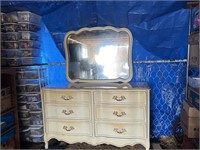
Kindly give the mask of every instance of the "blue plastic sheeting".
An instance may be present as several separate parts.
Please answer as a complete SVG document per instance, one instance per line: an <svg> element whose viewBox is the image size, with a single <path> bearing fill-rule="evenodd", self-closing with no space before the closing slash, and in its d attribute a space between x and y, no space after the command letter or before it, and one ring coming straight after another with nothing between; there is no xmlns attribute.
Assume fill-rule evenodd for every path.
<svg viewBox="0 0 200 150"><path fill-rule="evenodd" d="M66 32L71 30L75 30L79 29L83 27L90 27L97 24L94 24L96 17L95 6L95 2L86 2L83 1L79 2L74 2L67 5L64 5L60 8L55 11L44 16L43 15L43 19L47 27L50 31L51 32ZM94 19L94 23L93 21Z"/></svg>
<svg viewBox="0 0 200 150"><path fill-rule="evenodd" d="M51 35L46 27L46 25L42 23L41 26L41 46L42 58L44 59L43 62L53 63L54 62L65 62L65 60L63 56L65 56L65 54L64 53L60 53L60 52L56 46L54 41Z"/></svg>
<svg viewBox="0 0 200 150"><path fill-rule="evenodd" d="M145 50L153 54L154 56L149 55L145 53L141 54L140 51L137 51L138 47L136 47L132 50L136 50L135 55L133 55L140 59L138 60L165 59L175 60L178 59L183 59L187 58L187 54L188 34L188 12L183 9L177 11L170 14L166 14L165 16L161 16L152 20L146 22L142 22L139 26L135 24L131 24L129 27L134 35L135 39L142 45ZM177 21L177 18L180 18L184 20Z"/></svg>
<svg viewBox="0 0 200 150"><path fill-rule="evenodd" d="M184 9L186 2L182 1L111 1L54 1L44 0L43 2L39 1L6 1L2 2L2 11L7 12L17 10L29 10L43 16L43 20L50 32L53 33L61 32L63 34L70 30L77 30L83 27L104 26L126 27L130 29L134 35L134 39L138 43L133 45L133 60L170 60L187 59L187 43L189 10ZM61 45L59 49L64 57L64 49ZM63 42L62 38L61 42Z"/></svg>
<svg viewBox="0 0 200 150"><path fill-rule="evenodd" d="M98 1L86 2L80 1L82 2L75 2L68 5L65 5L61 8L49 14L44 16L44 21L47 25L47 28L52 32L61 32L65 33L70 30L77 30L83 27L102 26L106 26L125 27L129 28L132 32L137 43L133 45L133 60L168 60L187 59L188 26L189 11L185 9L184 10L185 2L158 2L160 1L153 2L147 1L149 2L121 1Z"/></svg>
<svg viewBox="0 0 200 150"><path fill-rule="evenodd" d="M69 83L69 82L66 77L66 72L65 74L66 70L66 65L63 63L58 64L58 63L56 64L48 65L48 75L49 83L52 84L67 83L65 84Z"/></svg>
<svg viewBox="0 0 200 150"><path fill-rule="evenodd" d="M40 0L18 0L2 0L1 3L1 11L5 13L7 13L13 11L19 11L17 10L23 11L27 11L27 10L42 16L46 14L50 13L58 9L64 5L66 5L72 3L72 1L58 1Z"/></svg>

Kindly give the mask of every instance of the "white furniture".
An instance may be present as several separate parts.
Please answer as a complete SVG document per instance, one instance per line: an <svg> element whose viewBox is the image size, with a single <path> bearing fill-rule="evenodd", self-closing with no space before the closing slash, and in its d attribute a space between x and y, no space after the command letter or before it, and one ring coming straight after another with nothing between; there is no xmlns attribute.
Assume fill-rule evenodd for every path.
<svg viewBox="0 0 200 150"><path fill-rule="evenodd" d="M149 136L149 87L144 83L136 83L132 84L124 83L109 83L112 82L129 82L132 78L133 74L132 67L132 34L128 29L122 28L118 29L108 26L104 27L84 28L77 31L71 31L66 34L64 42L66 58L66 75L68 80L74 84L70 85L50 85L42 89L43 97L44 138L45 144L45 148L48 148L48 141L53 138L69 143L84 142L94 145L101 144L111 144L120 147L128 145L142 144L148 150L150 145ZM88 82L76 84L73 82Z"/></svg>
<svg viewBox="0 0 200 150"><path fill-rule="evenodd" d="M67 85L50 85L42 89L43 101L44 134L45 148L48 148L48 141L53 138L69 143L84 142L94 145L101 144L111 144L120 147L128 145L142 144L148 150L150 145L149 134L149 87L143 83L134 83L133 85L125 86L123 84L118 86L98 86L81 86L77 87L71 86L71 88Z"/></svg>

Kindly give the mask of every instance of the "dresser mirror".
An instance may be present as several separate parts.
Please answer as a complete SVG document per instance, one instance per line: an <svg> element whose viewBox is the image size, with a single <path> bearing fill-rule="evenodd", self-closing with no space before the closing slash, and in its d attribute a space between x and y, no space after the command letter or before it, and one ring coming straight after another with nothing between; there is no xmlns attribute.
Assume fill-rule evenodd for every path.
<svg viewBox="0 0 200 150"><path fill-rule="evenodd" d="M64 43L66 58L66 68L67 72L66 74L69 81L73 83L76 82L97 82L95 83L102 82L129 82L132 78L132 34L128 29L124 28L116 28L109 26L105 27L83 28L77 31L72 31L68 32L65 36Z"/></svg>

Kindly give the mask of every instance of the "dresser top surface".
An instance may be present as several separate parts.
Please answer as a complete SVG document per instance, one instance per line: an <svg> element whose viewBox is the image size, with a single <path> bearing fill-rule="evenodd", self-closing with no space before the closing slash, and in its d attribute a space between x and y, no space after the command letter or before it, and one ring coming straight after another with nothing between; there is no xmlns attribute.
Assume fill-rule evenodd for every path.
<svg viewBox="0 0 200 150"><path fill-rule="evenodd" d="M58 89L94 89L92 90L99 89L150 89L149 85L147 84L149 83L143 82L131 82L127 83L56 83L50 84L42 88L49 89L55 89L53 88Z"/></svg>

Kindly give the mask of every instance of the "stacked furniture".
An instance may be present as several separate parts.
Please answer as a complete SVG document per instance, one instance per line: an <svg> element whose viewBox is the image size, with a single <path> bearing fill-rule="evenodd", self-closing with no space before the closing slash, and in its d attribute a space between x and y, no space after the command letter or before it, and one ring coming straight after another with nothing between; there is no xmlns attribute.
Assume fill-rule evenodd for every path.
<svg viewBox="0 0 200 150"><path fill-rule="evenodd" d="M102 144L111 144L120 147L128 145L142 144L148 150L150 146L149 133L149 110L150 89L147 83L128 83L132 78L132 33L127 29L121 28L119 29L111 27L96 27L92 28L84 28L77 31L72 31L67 33L64 40L66 56L66 75L71 84L63 83L51 84L42 88L44 131L44 136L45 148L48 148L48 141L52 139L52 138L69 143L86 142L93 145Z"/></svg>
<svg viewBox="0 0 200 150"><path fill-rule="evenodd" d="M187 92L188 96L188 99L193 106L198 109L199 109L199 98L200 92L199 94L200 82L200 76L199 72L200 68L200 60L199 43L199 32L195 32L195 33L190 34L189 39L189 65L188 82L188 88Z"/></svg>
<svg viewBox="0 0 200 150"><path fill-rule="evenodd" d="M190 102L195 108L199 109L199 97L200 79L200 72L199 74L200 68L200 54L199 49L200 51L199 42L199 29L200 25L199 14L199 2L191 2L193 4L189 5L190 7L190 24L188 42L189 43L188 48L188 73L187 92L187 98Z"/></svg>
<svg viewBox="0 0 200 150"><path fill-rule="evenodd" d="M27 67L20 67L16 68L17 96L20 125L20 131L21 141L38 142L43 142L43 123L42 114L41 93L41 88L47 85L48 84L47 71L47 66L29 66Z"/></svg>
<svg viewBox="0 0 200 150"><path fill-rule="evenodd" d="M2 37L1 46L1 57L2 66L15 66L30 65L39 64L41 63L40 52L39 34L41 21L41 17L37 15L27 11L16 11L18 12L13 12L5 14L1 13L1 20L2 24L1 33Z"/></svg>
<svg viewBox="0 0 200 150"><path fill-rule="evenodd" d="M19 115L20 129L20 137L22 142L26 141L35 142L43 142L43 129L41 95L41 88L48 84L47 77L47 66L43 65L41 56L40 41L41 16L35 14L28 11L17 11L9 13L1 13L1 20L2 26L1 30L2 34L1 49L1 65L4 67L12 67L16 69L16 78L17 98Z"/></svg>
<svg viewBox="0 0 200 150"><path fill-rule="evenodd" d="M183 103L183 107L181 111L181 126L183 130L185 135L183 144L183 148L195 148L199 147L199 142L198 144L199 138L199 106L200 98L199 100L200 90L200 76L199 72L200 68L200 62L199 41L199 26L200 22L195 22L199 17L199 8L198 3L193 2L193 4L191 1L190 8L191 6L190 12L191 16L190 17L190 32L188 40L189 43L188 48L189 49L188 54L188 72L187 93L187 98ZM184 143L188 143L186 142L189 141L194 144L189 147Z"/></svg>
<svg viewBox="0 0 200 150"><path fill-rule="evenodd" d="M4 149L19 149L20 147L19 129L18 118L17 102L16 97L15 74L15 70L10 68L2 68L1 71L1 148Z"/></svg>

